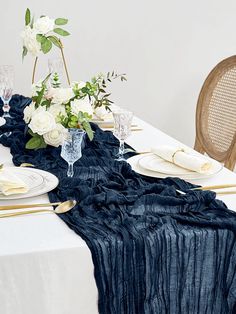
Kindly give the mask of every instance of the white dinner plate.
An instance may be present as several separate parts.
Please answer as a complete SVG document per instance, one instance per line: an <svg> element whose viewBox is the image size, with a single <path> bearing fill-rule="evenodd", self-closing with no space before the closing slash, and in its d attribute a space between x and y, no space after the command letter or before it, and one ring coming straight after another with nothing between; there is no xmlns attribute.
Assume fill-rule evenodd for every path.
<svg viewBox="0 0 236 314"><path fill-rule="evenodd" d="M9 171L13 172L19 178L24 182L26 183L29 188L29 191L25 193L20 194L16 194L5 196L7 195L0 194L0 200L6 200L19 199L33 197L41 195L48 192L52 190L58 185L59 181L57 177L49 172L38 169L31 168L17 167L6 167L5 170L9 169Z"/></svg>
<svg viewBox="0 0 236 314"><path fill-rule="evenodd" d="M163 173L146 169L141 167L139 163L140 159L143 158L143 155L137 155L128 159L127 161L131 166L134 171L138 173L146 176L159 178L174 177L178 177L185 180L195 180L207 178L213 176L219 172L223 169L223 166L218 162L214 160L212 160L213 164L212 171L206 174L201 174L196 172L190 171L189 173L181 174L182 175L172 174L168 173L168 174Z"/></svg>
<svg viewBox="0 0 236 314"><path fill-rule="evenodd" d="M144 169L153 171L165 174L174 175L180 175L191 174L194 172L187 169L185 169L165 160L162 158L152 153L149 153L144 155L140 158L138 162L140 167L144 168Z"/></svg>

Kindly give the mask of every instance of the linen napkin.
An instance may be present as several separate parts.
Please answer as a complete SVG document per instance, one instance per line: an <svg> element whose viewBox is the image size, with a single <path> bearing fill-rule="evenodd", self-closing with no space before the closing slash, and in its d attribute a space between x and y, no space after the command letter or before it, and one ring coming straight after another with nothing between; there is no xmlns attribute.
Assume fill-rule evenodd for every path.
<svg viewBox="0 0 236 314"><path fill-rule="evenodd" d="M20 194L28 192L29 189L26 183L24 182L19 178L9 169L4 169L4 168L0 170L0 193L6 195L16 194Z"/></svg>
<svg viewBox="0 0 236 314"><path fill-rule="evenodd" d="M192 151L182 147L171 146L163 145L164 146L155 147L151 148L152 153L153 153L162 158L170 162L175 164L180 167L193 171L203 174L206 174L212 170L213 165L212 161L203 156L194 155Z"/></svg>

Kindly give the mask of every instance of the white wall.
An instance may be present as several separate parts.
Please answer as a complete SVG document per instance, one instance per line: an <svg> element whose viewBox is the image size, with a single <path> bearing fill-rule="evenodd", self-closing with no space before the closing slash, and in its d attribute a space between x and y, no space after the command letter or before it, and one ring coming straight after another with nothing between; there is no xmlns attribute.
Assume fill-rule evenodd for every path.
<svg viewBox="0 0 236 314"><path fill-rule="evenodd" d="M117 104L129 108L136 114L164 131L186 143L192 145L194 138L194 125L196 101L202 84L208 73L218 61L235 53L236 49L236 0L230 0L182 0L178 1L170 0L163 1L157 0L92 0L88 1L76 0L43 0L39 1L15 0L1 0L1 14L0 23L1 35L0 64L14 64L16 69L16 79L15 88L16 92L29 95L33 59L28 55L22 65L21 58L21 45L19 34L24 24L24 13L27 6L37 15L46 14L52 17L69 17L68 29L72 35L64 40L65 50L71 75L74 80L85 80L98 72L108 71L114 69L121 72L126 72L128 76L128 83L115 83L112 88L113 98ZM46 58L40 61L41 73L46 72Z"/></svg>

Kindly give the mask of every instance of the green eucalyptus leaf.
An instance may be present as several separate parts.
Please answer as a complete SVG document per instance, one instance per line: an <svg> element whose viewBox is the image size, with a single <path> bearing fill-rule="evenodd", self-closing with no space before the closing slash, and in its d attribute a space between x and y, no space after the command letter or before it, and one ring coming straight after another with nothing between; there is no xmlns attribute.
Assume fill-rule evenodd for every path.
<svg viewBox="0 0 236 314"><path fill-rule="evenodd" d="M57 37L53 36L48 36L48 38L47 36L48 40L50 40L53 44L59 48L62 48L62 46L59 39Z"/></svg>
<svg viewBox="0 0 236 314"><path fill-rule="evenodd" d="M84 120L84 115L82 111L79 111L78 116L78 120L81 124Z"/></svg>
<svg viewBox="0 0 236 314"><path fill-rule="evenodd" d="M69 121L68 124L69 128L76 128L78 124L77 122L73 121Z"/></svg>
<svg viewBox="0 0 236 314"><path fill-rule="evenodd" d="M41 102L41 106L46 106L48 108L50 105L51 101L49 100L45 100Z"/></svg>
<svg viewBox="0 0 236 314"><path fill-rule="evenodd" d="M94 132L91 127L90 123L88 121L84 121L82 124L83 129L85 130L91 142L93 140L94 136Z"/></svg>
<svg viewBox="0 0 236 314"><path fill-rule="evenodd" d="M58 25L66 25L68 23L68 19L62 18L58 18L55 20L55 24Z"/></svg>
<svg viewBox="0 0 236 314"><path fill-rule="evenodd" d="M78 123L78 118L76 116L72 115L71 117L71 121L74 122Z"/></svg>
<svg viewBox="0 0 236 314"><path fill-rule="evenodd" d="M25 14L25 24L26 26L30 24L31 16L31 14L29 8L27 8Z"/></svg>
<svg viewBox="0 0 236 314"><path fill-rule="evenodd" d="M41 143L39 147L36 149L42 148L46 148L47 146L47 145L42 137Z"/></svg>
<svg viewBox="0 0 236 314"><path fill-rule="evenodd" d="M35 134L29 127L28 132L29 134L34 137L35 136L37 136L36 132Z"/></svg>
<svg viewBox="0 0 236 314"><path fill-rule="evenodd" d="M62 36L67 36L71 34L67 31L60 28L56 28L55 27L54 32Z"/></svg>
<svg viewBox="0 0 236 314"><path fill-rule="evenodd" d="M44 35L40 34L38 34L37 33L36 38L39 43L42 43L46 41L47 39Z"/></svg>
<svg viewBox="0 0 236 314"><path fill-rule="evenodd" d="M41 43L41 48L44 54L48 53L51 49L52 48L52 44L50 40L47 39Z"/></svg>
<svg viewBox="0 0 236 314"><path fill-rule="evenodd" d="M41 146L42 142L42 140L40 136L35 136L31 138L26 144L26 148L29 149L37 149Z"/></svg>

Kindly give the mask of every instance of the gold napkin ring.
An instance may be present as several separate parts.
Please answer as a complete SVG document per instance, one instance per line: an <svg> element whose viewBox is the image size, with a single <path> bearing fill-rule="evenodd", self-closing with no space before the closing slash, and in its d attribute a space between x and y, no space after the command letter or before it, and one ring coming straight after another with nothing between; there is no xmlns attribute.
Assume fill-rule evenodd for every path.
<svg viewBox="0 0 236 314"><path fill-rule="evenodd" d="M184 149L179 149L175 151L172 156L172 161L175 165L175 161L174 158L175 160L175 155L179 152L184 152Z"/></svg>

